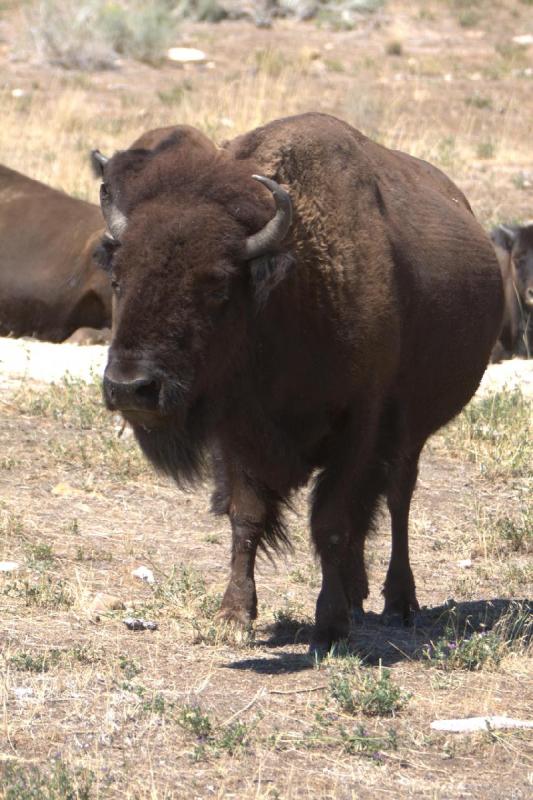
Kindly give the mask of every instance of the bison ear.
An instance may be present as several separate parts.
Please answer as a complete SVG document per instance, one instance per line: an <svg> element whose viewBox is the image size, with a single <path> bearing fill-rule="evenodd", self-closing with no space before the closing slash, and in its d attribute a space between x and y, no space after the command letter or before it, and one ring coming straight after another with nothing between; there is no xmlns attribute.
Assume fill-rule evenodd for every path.
<svg viewBox="0 0 533 800"><path fill-rule="evenodd" d="M282 253L278 254L262 256L249 262L250 268L250 272L253 286L255 299L259 306L264 305L271 293L291 272L295 264L293 256L288 253Z"/></svg>
<svg viewBox="0 0 533 800"><path fill-rule="evenodd" d="M93 173L96 178L102 178L105 166L109 160L109 158L102 154L98 149L91 150L90 159L91 165Z"/></svg>
<svg viewBox="0 0 533 800"><path fill-rule="evenodd" d="M518 231L519 230L518 226L500 225L491 230L491 240L497 245L506 251L511 252L517 237Z"/></svg>

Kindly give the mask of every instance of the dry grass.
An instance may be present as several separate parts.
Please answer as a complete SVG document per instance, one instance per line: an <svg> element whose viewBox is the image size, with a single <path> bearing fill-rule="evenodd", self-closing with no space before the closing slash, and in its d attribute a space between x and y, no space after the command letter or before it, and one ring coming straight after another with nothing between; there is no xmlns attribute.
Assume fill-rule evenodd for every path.
<svg viewBox="0 0 533 800"><path fill-rule="evenodd" d="M0 558L19 561L19 571L0 575L1 638L0 657L0 800L211 797L298 800L305 798L457 798L465 796L524 799L531 793L531 735L523 731L450 736L430 731L433 718L503 713L526 719L533 705L529 606L517 601L531 596L531 473L530 402L505 392L473 406L426 448L412 514L413 566L423 610L414 628L383 628L378 617L389 548L388 520L384 515L366 549L372 588L365 623L354 626L347 646L317 666L306 653L320 575L307 543L304 494L288 520L295 553L258 567L259 617L255 630L242 637L218 627L213 619L226 581L229 543L226 523L207 514L209 487L185 495L151 472L142 460L133 441L101 407L98 387L73 381L46 390L29 384L0 393ZM0 147L4 163L80 196L97 199L86 156L93 145L107 151L126 146L147 128L180 122L194 124L220 141L277 116L313 108L336 113L387 143L426 157L443 166L465 189L483 221L530 217L530 189L515 177L531 169L528 127L532 105L523 51L504 46L525 24L528 4L483 2L471 8L483 18L484 36L472 37L480 25L454 2L407 6L391 0L378 28L333 33L320 27L278 23L274 35L242 24L187 28L190 43L204 48L216 67L154 69L126 60L120 71L84 73L6 61L9 43L0 49L7 76L1 91ZM89 605L99 591L119 597L126 610L90 615ZM158 622L159 630L133 633L121 623L127 613ZM152 568L157 582L151 586L131 577L139 563ZM385 54L389 42L401 42L401 52Z"/></svg>
<svg viewBox="0 0 533 800"><path fill-rule="evenodd" d="M521 188L520 179L530 167L529 124L531 105L527 72L527 48L504 48L519 23L507 15L498 28L493 7L494 26L485 30L482 39L455 39L443 50L432 37L440 26L413 16L410 37L400 36L402 51L393 57L382 56L389 39L388 28L368 31L364 44L359 36L350 44L349 33L338 34L337 48L331 49L331 35L315 26L299 27L292 23L280 23L275 35L225 23L214 28L191 26L192 36L215 60L212 66L187 69L167 66L157 71L140 63L126 62L121 71L85 72L49 68L44 79L42 67L19 69L0 90L3 113L0 141L3 162L76 195L95 200L97 192L87 162L87 150L98 145L104 152L127 146L142 132L150 128L179 122L195 125L219 142L277 117L313 109L336 113L387 145L406 150L441 166L464 188L483 221L526 217L530 213L527 187ZM23 96L12 97L12 89L22 89ZM490 66L490 80L482 72Z"/></svg>
<svg viewBox="0 0 533 800"><path fill-rule="evenodd" d="M529 532L520 521L520 492L531 488L531 467L515 478L512 464L492 475L457 460L458 443L443 432L426 455L413 515L413 563L423 607L415 629L387 629L379 624L379 587L387 562L389 537L385 518L368 545L372 592L364 625L355 625L348 644L318 666L306 656L318 574L303 533L303 497L290 523L296 552L284 562L259 565L260 617L253 636L237 637L213 620L226 577L226 525L208 516L206 489L187 497L148 472L129 469L131 440L118 439L114 421L101 410L97 387L71 381L44 391L26 384L3 403L1 434L6 457L18 460L3 470L0 522L0 557L18 560L22 568L13 576L0 577L0 596L7 624L1 654L4 748L2 798L60 798L212 796L219 797L361 797L387 787L393 796L460 797L461 785L486 798L500 798L500 787L526 792L529 762L528 737L523 731L451 737L429 731L432 718L502 713L526 718L531 704L531 607L510 599L529 595L532 581L523 571ZM98 590L119 596L128 610L103 612L97 624L89 616L89 605ZM505 394L491 398L490 407L500 407L499 430L504 438L514 433L517 417ZM130 634L120 621L126 613L157 621L159 631ZM140 563L152 567L157 581L152 587L134 579L130 571ZM492 523L490 548L480 549L481 510ZM52 441L73 441L69 459L55 453ZM514 505L512 534L500 515L511 499ZM457 560L468 553L474 561L471 570L460 569ZM483 455L495 459L499 441L491 439ZM473 411L467 410L455 425L470 426ZM108 462L111 436L119 449ZM515 585L510 584L504 570L515 570ZM452 591L457 600L438 605Z"/></svg>

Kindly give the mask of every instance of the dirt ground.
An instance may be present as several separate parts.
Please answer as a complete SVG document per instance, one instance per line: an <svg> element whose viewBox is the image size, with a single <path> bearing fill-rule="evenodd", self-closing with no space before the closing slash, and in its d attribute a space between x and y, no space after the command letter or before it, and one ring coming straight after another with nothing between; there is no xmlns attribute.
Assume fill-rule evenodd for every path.
<svg viewBox="0 0 533 800"><path fill-rule="evenodd" d="M364 622L354 623L348 655L316 665L306 655L319 576L307 539L305 493L296 498L289 522L294 552L259 563L258 576L260 611L254 639L242 640L217 628L212 618L227 578L229 537L226 523L208 514L209 486L186 495L156 475L143 462L128 432L118 438L119 424L101 409L98 387L87 388L73 380L51 387L23 378L0 392L0 560L16 561L18 569L0 576L3 729L2 762L20 770L36 764L47 770L54 759L67 766L80 794L54 794L50 797L84 796L86 769L94 776L89 797L311 797L356 798L371 796L447 798L526 798L531 791L530 731L445 734L430 730L433 719L502 714L527 720L533 701L530 651L506 649L501 660L469 670L463 664L443 666L428 657L428 647L444 638L460 642L473 630L489 631L517 600L531 597L531 530L518 525L530 525L531 448L522 469L500 464L501 445L490 458L469 461L463 430L439 434L426 448L412 514L412 559L422 611L412 628L388 628L379 623L380 592L389 554L389 522L384 513L366 548L372 590ZM377 674L390 666L393 683L411 696L393 716L369 716L341 707L331 688L339 675ZM156 621L157 631L129 632L122 621L128 615ZM515 548L502 538L501 520L514 521L523 534ZM131 575L140 564L152 570L156 581L150 586ZM100 591L122 604L121 608L93 606ZM531 437L526 424L519 434Z"/></svg>
<svg viewBox="0 0 533 800"><path fill-rule="evenodd" d="M390 538L388 517L384 512L366 547L371 587L364 620L354 621L347 649L317 665L306 655L320 575L308 542L305 491L295 498L289 521L293 552L261 560L258 570L259 617L253 635L221 630L213 620L228 573L229 536L227 523L208 514L209 484L185 494L151 471L128 431L101 407L98 386L85 385L89 349L7 342L0 349L0 561L16 562L16 568L0 573L0 799L42 798L284 798L396 798L525 800L533 791L532 731L515 730L453 735L432 730L433 719L492 715L531 719L533 679L530 643L532 576L531 362L515 362L491 368L482 398L426 446L411 515L412 561L422 611L410 628L386 627L379 619ZM184 26L180 43L204 48L210 61L196 67L152 66L126 60L114 71L83 73L41 64L23 42L23 4L0 3L0 157L5 164L93 201L98 193L87 164L86 151L97 144L104 151L127 145L146 128L178 121L194 124L220 141L275 116L314 108L340 115L384 142L433 160L459 182L483 224L532 218L531 120L533 107L531 47L514 44L512 37L532 32L530 2L391 2L347 32L284 20L263 31L245 22ZM129 631L123 623L127 615L157 622L157 631ZM141 565L153 571L153 585L131 575ZM101 368L106 350L95 348L96 371ZM65 358L72 377L61 378Z"/></svg>

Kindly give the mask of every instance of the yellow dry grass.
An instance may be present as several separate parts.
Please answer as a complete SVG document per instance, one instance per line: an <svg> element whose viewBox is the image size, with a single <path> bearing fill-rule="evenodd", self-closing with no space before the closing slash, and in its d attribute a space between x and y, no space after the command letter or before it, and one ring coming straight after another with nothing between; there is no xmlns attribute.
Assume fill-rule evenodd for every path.
<svg viewBox="0 0 533 800"><path fill-rule="evenodd" d="M331 58L324 35L307 45L301 31L281 30L290 47L266 43L259 32L257 44L244 50L240 62L223 50L213 69L179 69L168 65L158 71L143 65L127 65L122 72L80 73L49 69L43 79L41 70L30 70L21 78L12 77L1 92L2 122L0 129L0 151L4 163L73 194L96 201L97 188L89 170L87 155L90 148L98 146L104 153L128 146L138 135L151 128L179 123L195 125L218 143L280 116L315 110L337 114L387 146L404 150L439 165L464 189L483 222L529 216L528 193L520 188L531 166L531 116L533 104L528 86L525 48L518 65L494 51L490 58L495 77L483 80L483 74L477 67L476 51L435 49L429 62L426 53L407 53L400 59L376 53L376 42L368 40L368 57L360 41L357 50L340 48L339 58ZM13 90L22 89L22 96L13 96Z"/></svg>

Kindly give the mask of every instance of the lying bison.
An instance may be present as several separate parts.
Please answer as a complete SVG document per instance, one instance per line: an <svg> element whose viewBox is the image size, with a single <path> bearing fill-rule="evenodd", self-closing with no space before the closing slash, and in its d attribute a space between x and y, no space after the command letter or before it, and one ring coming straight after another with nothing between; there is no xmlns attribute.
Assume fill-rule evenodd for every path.
<svg viewBox="0 0 533 800"><path fill-rule="evenodd" d="M317 603L313 648L321 653L349 631L350 613L361 609L368 590L364 561L365 540L381 496L386 497L392 520L392 555L384 587L385 613L406 618L418 606L408 552L408 517L420 452L427 438L459 412L478 387L500 327L503 303L501 275L491 243L476 221L464 196L444 175L426 163L382 147L334 117L312 113L270 123L229 143L225 149L159 147L118 153L102 164L101 206L109 231L107 264L116 296L116 325L103 385L106 406L123 412L148 459L181 484L201 475L206 452L214 453L214 511L229 515L233 532L230 580L221 605L221 617L244 625L257 616L254 561L258 547L278 546L288 539L281 512L290 495L316 474L311 501L311 531L322 568L322 586Z"/></svg>
<svg viewBox="0 0 533 800"><path fill-rule="evenodd" d="M109 284L93 259L93 252L102 235L103 227L100 210L97 206L66 195L4 166L0 166L0 335L31 336L52 341L63 341L79 328L103 328L111 324L111 293Z"/></svg>
<svg viewBox="0 0 533 800"><path fill-rule="evenodd" d="M493 352L492 360L496 361L515 354L529 358L533 355L533 223L522 226L500 225L491 230L491 236L501 268L504 283L505 301L504 319L498 342Z"/></svg>

